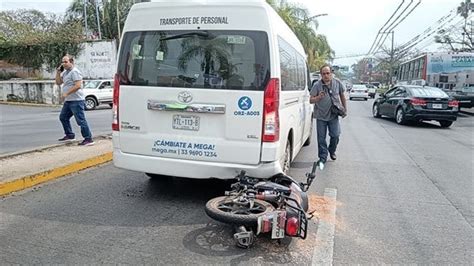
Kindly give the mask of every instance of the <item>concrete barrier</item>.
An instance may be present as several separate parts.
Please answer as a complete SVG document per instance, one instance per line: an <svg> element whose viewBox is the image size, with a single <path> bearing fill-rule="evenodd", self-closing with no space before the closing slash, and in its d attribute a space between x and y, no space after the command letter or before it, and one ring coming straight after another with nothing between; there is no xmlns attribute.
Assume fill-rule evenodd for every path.
<svg viewBox="0 0 474 266"><path fill-rule="evenodd" d="M60 87L55 84L54 80L9 80L7 81L0 81L0 101L7 102L5 101L16 102L38 103L43 104L61 104L62 102L60 95L61 91Z"/></svg>

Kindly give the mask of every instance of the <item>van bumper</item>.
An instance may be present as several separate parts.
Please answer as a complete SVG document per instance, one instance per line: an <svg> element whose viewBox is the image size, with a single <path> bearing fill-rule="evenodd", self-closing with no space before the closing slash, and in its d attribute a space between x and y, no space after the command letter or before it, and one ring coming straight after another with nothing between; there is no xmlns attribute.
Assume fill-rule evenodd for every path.
<svg viewBox="0 0 474 266"><path fill-rule="evenodd" d="M113 155L113 161L115 166L124 169L148 173L189 178L202 179L214 178L223 179L234 179L243 169L250 176L260 178L267 178L281 172L281 167L278 161L266 163L262 163L257 165L252 165L225 163L198 161L149 156L127 153L123 153L119 148L114 148Z"/></svg>

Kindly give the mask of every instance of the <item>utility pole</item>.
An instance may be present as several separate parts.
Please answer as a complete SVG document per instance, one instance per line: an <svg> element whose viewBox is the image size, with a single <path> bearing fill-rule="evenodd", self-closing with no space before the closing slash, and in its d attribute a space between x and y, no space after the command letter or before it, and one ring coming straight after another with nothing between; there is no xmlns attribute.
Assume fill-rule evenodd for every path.
<svg viewBox="0 0 474 266"><path fill-rule="evenodd" d="M120 25L119 8L119 0L117 0L116 3L116 10L117 22L118 36L118 40L117 38L118 42L116 43L119 43L121 35Z"/></svg>
<svg viewBox="0 0 474 266"><path fill-rule="evenodd" d="M392 29L391 33L392 37L391 44L390 61L390 72L389 70L390 85L392 85L393 66L394 56L394 32Z"/></svg>
<svg viewBox="0 0 474 266"><path fill-rule="evenodd" d="M102 38L101 33L100 20L99 15L98 0L95 0L96 15L97 23L98 30L99 36L99 40L103 39Z"/></svg>
<svg viewBox="0 0 474 266"><path fill-rule="evenodd" d="M88 32L87 15L87 0L83 0L84 17L85 26L85 30L86 40L88 39Z"/></svg>

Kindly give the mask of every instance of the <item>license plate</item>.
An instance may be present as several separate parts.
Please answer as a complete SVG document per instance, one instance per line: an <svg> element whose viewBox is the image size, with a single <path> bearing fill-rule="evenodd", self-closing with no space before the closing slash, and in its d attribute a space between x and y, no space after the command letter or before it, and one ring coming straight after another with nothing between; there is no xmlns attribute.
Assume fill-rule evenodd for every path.
<svg viewBox="0 0 474 266"><path fill-rule="evenodd" d="M432 108L435 109L442 109L442 104L432 104Z"/></svg>
<svg viewBox="0 0 474 266"><path fill-rule="evenodd" d="M174 115L172 125L174 130L175 129L183 130L198 131L199 129L200 123L200 119L198 116L188 115Z"/></svg>
<svg viewBox="0 0 474 266"><path fill-rule="evenodd" d="M271 235L272 239L279 239L284 238L285 234L285 226L286 216L286 212L280 211L275 211L275 216L273 220L272 221L272 228Z"/></svg>

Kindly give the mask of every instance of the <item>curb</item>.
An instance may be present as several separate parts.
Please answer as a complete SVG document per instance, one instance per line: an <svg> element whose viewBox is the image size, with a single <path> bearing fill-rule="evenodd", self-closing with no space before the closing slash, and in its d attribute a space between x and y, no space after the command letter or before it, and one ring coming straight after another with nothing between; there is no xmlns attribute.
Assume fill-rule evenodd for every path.
<svg viewBox="0 0 474 266"><path fill-rule="evenodd" d="M0 196L3 196L13 192L19 191L45 182L51 180L88 168L102 164L106 163L112 160L112 151L104 154L91 158L64 166L59 167L41 172L36 174L25 176L15 180L4 183L0 183Z"/></svg>
<svg viewBox="0 0 474 266"><path fill-rule="evenodd" d="M0 160L3 159L16 156L34 152L38 152L47 150L52 149L57 147L66 146L76 145L81 141L77 140L76 141L68 142L64 142L56 144L53 144L35 148L33 149L20 151L12 152L13 153L0 154ZM113 135L109 134L102 134L104 135L99 135L92 138L94 139L111 139Z"/></svg>
<svg viewBox="0 0 474 266"><path fill-rule="evenodd" d="M40 107L58 107L58 108L62 106L63 105L51 104L36 103L18 102L4 101L0 101L0 104L9 105L18 105L23 106Z"/></svg>

